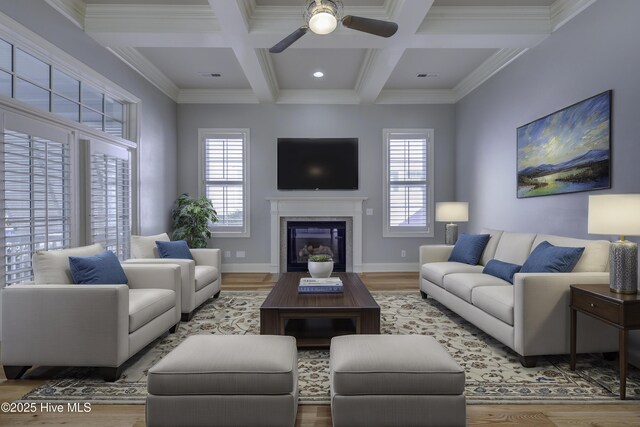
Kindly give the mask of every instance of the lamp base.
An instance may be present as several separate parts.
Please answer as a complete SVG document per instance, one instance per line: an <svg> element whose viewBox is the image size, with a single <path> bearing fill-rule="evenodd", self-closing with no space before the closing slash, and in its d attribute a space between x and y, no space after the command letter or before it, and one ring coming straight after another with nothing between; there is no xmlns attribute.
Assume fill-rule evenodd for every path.
<svg viewBox="0 0 640 427"><path fill-rule="evenodd" d="M453 223L449 223L451 224L446 224L445 229L445 244L448 245L455 245L456 242L458 238L458 225Z"/></svg>
<svg viewBox="0 0 640 427"><path fill-rule="evenodd" d="M619 240L611 244L610 251L610 291L622 294L636 294L638 291L638 273L637 269L638 255L638 245L633 242Z"/></svg>

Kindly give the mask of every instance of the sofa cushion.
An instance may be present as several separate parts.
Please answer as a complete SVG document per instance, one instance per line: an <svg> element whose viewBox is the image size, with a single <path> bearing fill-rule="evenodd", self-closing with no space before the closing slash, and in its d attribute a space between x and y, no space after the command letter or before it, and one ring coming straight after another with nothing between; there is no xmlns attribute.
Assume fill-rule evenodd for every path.
<svg viewBox="0 0 640 427"><path fill-rule="evenodd" d="M459 262L471 265L477 265L489 239L490 239L490 235L486 234L470 235L472 234L462 234L456 243L448 260L449 261Z"/></svg>
<svg viewBox="0 0 640 427"><path fill-rule="evenodd" d="M148 371L148 393L155 395L276 395L295 393L297 386L297 351L295 338L287 336L253 335L194 335L187 338ZM245 410L251 410L250 403Z"/></svg>
<svg viewBox="0 0 640 427"><path fill-rule="evenodd" d="M483 269L483 273L491 275L504 280L512 284L513 284L513 276L521 270L522 266L520 265L508 263L498 260L494 259L489 261Z"/></svg>
<svg viewBox="0 0 640 427"><path fill-rule="evenodd" d="M483 252L480 260L480 264L485 265L487 264L489 260L493 259L495 256L496 249L499 241L503 233L503 230L498 230L490 229L486 228L486 229L481 230L481 234L489 234L491 237L488 242Z"/></svg>
<svg viewBox="0 0 640 427"><path fill-rule="evenodd" d="M156 258L156 241L170 241L169 236L165 233L161 233L161 234L149 236L141 236L131 235L131 258Z"/></svg>
<svg viewBox="0 0 640 427"><path fill-rule="evenodd" d="M105 250L99 254L92 256L69 256L69 266L74 282L78 284L128 284L128 279L116 255L111 250Z"/></svg>
<svg viewBox="0 0 640 427"><path fill-rule="evenodd" d="M513 326L514 322L514 316L513 312L514 304L514 286L485 286L473 288L471 301L473 305L509 325Z"/></svg>
<svg viewBox="0 0 640 427"><path fill-rule="evenodd" d="M535 234L529 233L515 233L505 231L502 234L497 245L494 258L509 263L521 265L525 262L531 251L533 242L536 236Z"/></svg>
<svg viewBox="0 0 640 427"><path fill-rule="evenodd" d="M95 243L93 245L66 249L42 251L36 251L32 258L32 262L34 274L34 280L35 284L74 284L69 265L69 256L91 256L96 255L104 251L102 245Z"/></svg>
<svg viewBox="0 0 640 427"><path fill-rule="evenodd" d="M154 319L174 307L176 303L176 295L174 291L166 289L129 289L129 333L134 332Z"/></svg>
<svg viewBox="0 0 640 427"><path fill-rule="evenodd" d="M435 263L427 263L422 265L421 270L421 277L429 281L438 286L443 287L443 279L446 275L456 273L481 273L483 268L481 265L471 265L455 262L439 262Z"/></svg>
<svg viewBox="0 0 640 427"><path fill-rule="evenodd" d="M472 292L474 288L485 286L509 286L509 283L496 277L490 275L479 273L459 273L455 274L450 274L444 277L444 289L470 303L472 303Z"/></svg>
<svg viewBox="0 0 640 427"><path fill-rule="evenodd" d="M544 273L548 272L567 273L572 271L584 251L584 247L575 248L573 247L563 247L555 246L546 241L544 241L537 246L531 253L523 265L520 271L523 273Z"/></svg>
<svg viewBox="0 0 640 427"><path fill-rule="evenodd" d="M185 240L178 240L176 241L156 241L156 245L160 258L183 259L193 259L193 258L187 243Z"/></svg>
<svg viewBox="0 0 640 427"><path fill-rule="evenodd" d="M195 266L195 290L198 291L213 282L217 280L219 276L219 272L217 268L209 266Z"/></svg>
<svg viewBox="0 0 640 427"><path fill-rule="evenodd" d="M534 240L532 250L542 242L547 241L555 246L574 247L584 247L585 249L577 264L576 264L572 272L605 272L609 270L609 258L610 242L606 240L596 240L578 239L559 236L538 234Z"/></svg>

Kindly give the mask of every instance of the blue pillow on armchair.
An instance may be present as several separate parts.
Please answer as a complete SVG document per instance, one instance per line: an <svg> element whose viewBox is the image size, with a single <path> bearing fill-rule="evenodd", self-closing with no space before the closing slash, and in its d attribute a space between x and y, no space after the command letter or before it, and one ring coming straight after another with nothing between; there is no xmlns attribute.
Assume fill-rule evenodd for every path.
<svg viewBox="0 0 640 427"><path fill-rule="evenodd" d="M564 273L572 271L579 260L585 248L583 247L566 247L554 246L547 241L543 241L532 251L520 270L521 273L541 272L539 273L554 272Z"/></svg>
<svg viewBox="0 0 640 427"><path fill-rule="evenodd" d="M513 284L513 276L521 270L522 266L515 264L509 263L494 259L491 259L486 265L483 270L483 273L488 274L506 281Z"/></svg>
<svg viewBox="0 0 640 427"><path fill-rule="evenodd" d="M448 261L453 262L458 262L473 265L477 265L486 246L490 238L490 234L480 234L476 235L468 234L462 234L457 241L449 257Z"/></svg>
<svg viewBox="0 0 640 427"><path fill-rule="evenodd" d="M106 250L103 252L93 256L69 256L69 263L70 271L73 279L76 284L128 284L128 280L119 260L112 251Z"/></svg>
<svg viewBox="0 0 640 427"><path fill-rule="evenodd" d="M185 240L179 240L175 241L156 241L158 252L161 258L184 259L188 259L192 260L193 258L187 243Z"/></svg>

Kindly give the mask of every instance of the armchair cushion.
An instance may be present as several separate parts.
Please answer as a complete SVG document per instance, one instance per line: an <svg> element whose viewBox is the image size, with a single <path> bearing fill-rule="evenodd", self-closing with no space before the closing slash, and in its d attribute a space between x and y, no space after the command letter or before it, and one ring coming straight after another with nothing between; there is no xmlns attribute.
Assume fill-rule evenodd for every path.
<svg viewBox="0 0 640 427"><path fill-rule="evenodd" d="M36 251L33 256L32 260L35 284L75 284L70 270L68 257L73 256L91 256L96 255L104 251L103 247L98 243L93 245L67 249L40 251Z"/></svg>
<svg viewBox="0 0 640 427"><path fill-rule="evenodd" d="M69 256L69 265L72 277L76 284L127 284L128 280L118 259L112 251L107 250L94 256Z"/></svg>
<svg viewBox="0 0 640 427"><path fill-rule="evenodd" d="M165 233L161 233L161 234L149 236L139 236L131 235L131 254L132 258L157 258L155 251L156 245L156 241L170 241L169 236Z"/></svg>
<svg viewBox="0 0 640 427"><path fill-rule="evenodd" d="M195 266L195 290L198 291L218 279L219 275L218 269L214 267L206 266Z"/></svg>
<svg viewBox="0 0 640 427"><path fill-rule="evenodd" d="M176 303L176 292L165 289L131 289L129 293L129 333L134 332L154 319L169 310L175 307Z"/></svg>
<svg viewBox="0 0 640 427"><path fill-rule="evenodd" d="M160 258L185 259L193 259L193 258L186 241L182 240L176 241L156 241L156 244Z"/></svg>

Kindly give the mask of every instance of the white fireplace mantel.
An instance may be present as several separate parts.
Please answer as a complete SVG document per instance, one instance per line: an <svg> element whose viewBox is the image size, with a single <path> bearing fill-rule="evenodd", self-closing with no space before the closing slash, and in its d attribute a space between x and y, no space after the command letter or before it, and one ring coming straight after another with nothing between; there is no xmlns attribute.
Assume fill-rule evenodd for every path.
<svg viewBox="0 0 640 427"><path fill-rule="evenodd" d="M270 213L271 223L271 271L277 274L280 270L280 262L279 258L280 250L280 217L351 217L353 224L353 250L352 259L354 272L358 273L362 272L362 226L363 204L367 197L330 197L321 196L317 197L267 197L271 205Z"/></svg>

